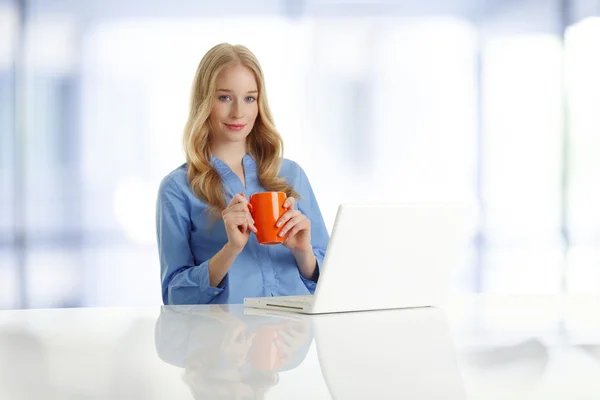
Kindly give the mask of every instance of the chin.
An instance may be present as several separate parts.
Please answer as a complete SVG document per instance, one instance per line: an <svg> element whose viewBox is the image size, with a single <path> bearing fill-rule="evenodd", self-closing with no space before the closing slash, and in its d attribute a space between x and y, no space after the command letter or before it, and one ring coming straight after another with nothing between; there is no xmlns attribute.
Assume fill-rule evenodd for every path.
<svg viewBox="0 0 600 400"><path fill-rule="evenodd" d="M251 127L250 129L238 132L226 132L224 136L227 137L228 140L237 142L246 140L246 139L249 135L251 131Z"/></svg>
<svg viewBox="0 0 600 400"><path fill-rule="evenodd" d="M248 136L248 134L241 134L241 133L237 135L233 134L231 134L225 135L225 140L228 142L234 142L236 143L241 142L245 142Z"/></svg>

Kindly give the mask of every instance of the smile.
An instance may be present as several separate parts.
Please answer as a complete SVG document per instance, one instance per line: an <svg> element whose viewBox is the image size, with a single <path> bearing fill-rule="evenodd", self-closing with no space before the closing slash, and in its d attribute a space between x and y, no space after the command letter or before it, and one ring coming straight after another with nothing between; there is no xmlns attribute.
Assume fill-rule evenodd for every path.
<svg viewBox="0 0 600 400"><path fill-rule="evenodd" d="M231 130L238 131L242 130L246 125L244 124L224 124L227 128Z"/></svg>

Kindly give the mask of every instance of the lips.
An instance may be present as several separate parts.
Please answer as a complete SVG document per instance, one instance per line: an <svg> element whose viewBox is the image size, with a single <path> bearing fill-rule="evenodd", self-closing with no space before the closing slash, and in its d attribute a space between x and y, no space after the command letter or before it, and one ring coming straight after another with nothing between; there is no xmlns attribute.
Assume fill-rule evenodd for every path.
<svg viewBox="0 0 600 400"><path fill-rule="evenodd" d="M244 124L225 124L227 123L223 124L229 129L231 130L238 131L243 129L246 125Z"/></svg>

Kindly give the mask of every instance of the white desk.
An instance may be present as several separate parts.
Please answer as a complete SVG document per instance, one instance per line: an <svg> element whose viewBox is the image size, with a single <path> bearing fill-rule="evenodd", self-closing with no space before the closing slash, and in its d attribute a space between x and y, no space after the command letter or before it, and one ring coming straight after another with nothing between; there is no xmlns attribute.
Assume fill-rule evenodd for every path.
<svg viewBox="0 0 600 400"><path fill-rule="evenodd" d="M143 308L104 308L0 311L0 399L188 399L201 398L246 399L255 398L278 399L399 399L600 399L600 297L512 296L488 296L455 297L440 310L430 309L353 313L310 317L292 316L247 315L242 306L195 306Z"/></svg>

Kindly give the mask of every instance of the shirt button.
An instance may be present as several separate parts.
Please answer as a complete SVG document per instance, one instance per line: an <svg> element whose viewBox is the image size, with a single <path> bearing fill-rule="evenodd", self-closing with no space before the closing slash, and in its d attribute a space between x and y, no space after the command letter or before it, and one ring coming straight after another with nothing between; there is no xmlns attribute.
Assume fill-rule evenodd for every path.
<svg viewBox="0 0 600 400"><path fill-rule="evenodd" d="M218 291L216 291L215 290L214 295L217 295L218 293Z"/></svg>

